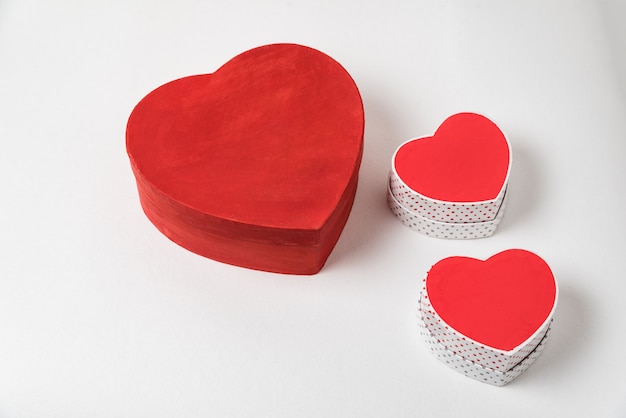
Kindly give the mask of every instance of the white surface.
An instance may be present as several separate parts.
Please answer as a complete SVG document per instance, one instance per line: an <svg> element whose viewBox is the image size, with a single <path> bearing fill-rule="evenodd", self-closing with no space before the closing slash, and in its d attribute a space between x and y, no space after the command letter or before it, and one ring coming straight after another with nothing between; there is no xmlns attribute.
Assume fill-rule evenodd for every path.
<svg viewBox="0 0 626 418"><path fill-rule="evenodd" d="M0 189L4 195L0 211L0 417L295 417L512 416L626 417L626 362L621 361L626 340L626 277L626 201L624 188L626 147L626 6L620 2L566 1L505 2L499 1L310 1L219 2L113 0L105 2L1 0L0 6ZM141 212L124 147L125 122L135 103L156 86L180 76L211 72L237 53L258 45L284 41L305 44L327 53L344 65L359 85L366 111L365 151L355 206L341 239L321 273L311 277L292 277L245 270L204 259L177 247L157 232ZM543 354L526 373L502 389L468 379L439 363L421 340L415 317L421 278L433 263L449 255L484 257L513 246L535 251L548 261L558 277L561 293L552 336ZM459 111L475 111L491 117L507 132L514 154L509 207L495 236L477 241L444 241L421 236L398 222L386 206L385 189L392 151L406 139L431 134L444 118Z"/></svg>

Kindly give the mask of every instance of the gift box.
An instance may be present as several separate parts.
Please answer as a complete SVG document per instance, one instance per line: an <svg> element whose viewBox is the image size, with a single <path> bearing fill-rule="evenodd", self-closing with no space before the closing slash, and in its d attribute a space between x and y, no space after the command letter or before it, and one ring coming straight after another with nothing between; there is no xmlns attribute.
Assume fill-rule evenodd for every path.
<svg viewBox="0 0 626 418"><path fill-rule="evenodd" d="M246 268L289 274L315 274L321 269L343 230L354 201L363 149L364 116L361 98L355 82L341 65L330 57L315 49L293 44L273 44L252 49L236 56L213 73L185 77L162 85L143 98L129 116L126 135L126 146L137 184L141 206L150 221L167 237L184 248L208 258Z"/></svg>
<svg viewBox="0 0 626 418"><path fill-rule="evenodd" d="M388 186L388 202L392 211L403 223L424 234L440 238L465 239L487 237L494 233L503 215L507 193L511 159L511 152L507 138L495 124L486 117L473 113L460 113L451 116L444 121L433 136L409 140L398 147L393 156Z"/></svg>
<svg viewBox="0 0 626 418"><path fill-rule="evenodd" d="M418 304L418 315L421 332L434 354L447 365L469 376L492 384L501 385L508 383L526 369L536 359L543 349L552 325L558 297L556 281L547 263L534 253L524 250L514 249L501 252L484 261L467 257L449 257L438 262L430 269L423 283Z"/></svg>

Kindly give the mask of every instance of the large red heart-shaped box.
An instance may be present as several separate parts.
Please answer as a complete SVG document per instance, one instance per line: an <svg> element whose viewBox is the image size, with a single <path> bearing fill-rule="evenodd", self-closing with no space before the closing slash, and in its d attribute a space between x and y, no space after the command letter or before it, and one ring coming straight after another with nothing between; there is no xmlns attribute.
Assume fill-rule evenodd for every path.
<svg viewBox="0 0 626 418"><path fill-rule="evenodd" d="M558 289L553 273L545 261L535 254L526 250L512 249L497 254L484 261L467 257L449 257L438 262L428 272L420 297L420 315L425 327L438 344L456 356L501 373L511 370L533 353L545 338L551 325L558 300Z"/></svg>
<svg viewBox="0 0 626 418"><path fill-rule="evenodd" d="M181 78L158 87L139 102L129 116L126 138L127 150L138 186L140 201L146 215L162 233L181 246L206 257L238 266L274 272L296 274L314 274L320 270L336 243L348 218L355 196L363 147L364 117L362 101L355 82L341 65L328 56L312 48L293 44L272 44L252 49L233 58L213 73Z"/></svg>
<svg viewBox="0 0 626 418"><path fill-rule="evenodd" d="M506 193L511 162L511 152L507 138L495 123L483 115L467 112L451 115L442 123L433 136L423 137L410 140L400 145L392 157L392 169L390 175L390 182L393 195L403 207L421 217L439 222L452 223L472 223L495 220Z"/></svg>

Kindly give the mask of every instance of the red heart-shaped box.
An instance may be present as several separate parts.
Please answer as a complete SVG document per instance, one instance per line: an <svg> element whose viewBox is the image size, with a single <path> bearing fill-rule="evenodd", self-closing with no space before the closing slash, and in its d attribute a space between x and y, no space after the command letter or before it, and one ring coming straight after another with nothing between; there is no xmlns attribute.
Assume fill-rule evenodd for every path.
<svg viewBox="0 0 626 418"><path fill-rule="evenodd" d="M484 116L474 113L465 112L450 116L442 123L433 136L412 139L399 146L392 158L392 169L390 176L392 191L396 199L407 209L422 217L440 222L453 223L473 223L493 220L497 215L505 195L511 163L511 154L508 140L496 124Z"/></svg>
<svg viewBox="0 0 626 418"><path fill-rule="evenodd" d="M140 201L146 215L161 232L179 245L203 256L234 265L273 272L297 274L314 274L321 269L343 230L354 200L363 148L364 116L362 101L355 82L341 65L327 55L311 48L293 44L273 44L252 49L233 58L213 73L181 78L158 87L139 102L129 117L126 136L127 150L138 186Z"/></svg>
<svg viewBox="0 0 626 418"><path fill-rule="evenodd" d="M456 355L486 367L504 372L514 367L534 351L546 334L552 321L558 298L558 289L553 273L545 261L535 254L526 250L512 249L497 254L484 261L467 257L449 257L438 262L428 272L420 298L420 312L426 327L441 345Z"/></svg>

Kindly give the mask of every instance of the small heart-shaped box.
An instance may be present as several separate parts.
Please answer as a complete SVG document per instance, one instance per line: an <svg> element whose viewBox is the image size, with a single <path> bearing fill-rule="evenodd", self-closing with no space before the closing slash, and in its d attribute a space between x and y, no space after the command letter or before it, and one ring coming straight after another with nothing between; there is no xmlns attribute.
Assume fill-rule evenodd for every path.
<svg viewBox="0 0 626 418"><path fill-rule="evenodd" d="M558 299L558 288L551 270L545 261L535 254L526 250L512 249L497 254L484 261L467 257L449 257L438 262L429 270L420 294L419 315L422 333L433 350L489 370L492 375L499 376L505 381L512 370L520 370L519 364L529 365L543 347L551 326Z"/></svg>
<svg viewBox="0 0 626 418"><path fill-rule="evenodd" d="M392 158L392 168L389 174L389 205L398 218L411 217L422 226L414 228L421 232L445 228L449 232L443 234L432 232L426 235L458 239L484 237L493 234L503 214L511 162L511 153L508 140L496 124L484 116L474 113L459 113L449 117L442 123L433 136L409 140L398 147ZM473 225L471 234L463 233L464 229L453 224Z"/></svg>
<svg viewBox="0 0 626 418"><path fill-rule="evenodd" d="M132 111L127 124L126 144L142 207L149 220L165 235L180 246L211 259L247 268L289 274L315 274L321 269L340 236L354 202L363 148L364 115L361 97L355 82L343 67L330 57L312 48L293 44L273 44L252 49L236 56L212 73L184 77L162 85L143 98Z"/></svg>

